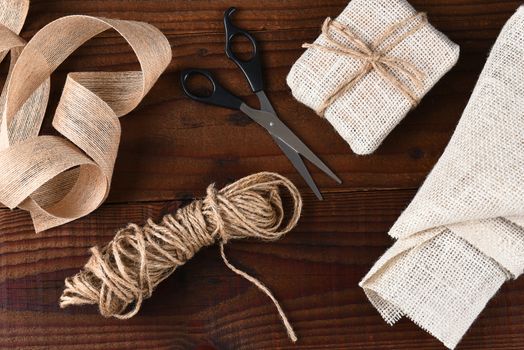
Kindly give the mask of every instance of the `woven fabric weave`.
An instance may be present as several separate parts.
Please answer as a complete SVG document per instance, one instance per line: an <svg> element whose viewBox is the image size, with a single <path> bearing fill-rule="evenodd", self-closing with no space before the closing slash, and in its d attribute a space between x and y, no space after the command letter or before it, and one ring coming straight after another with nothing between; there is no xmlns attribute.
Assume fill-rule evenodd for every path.
<svg viewBox="0 0 524 350"><path fill-rule="evenodd" d="M356 86L345 93L333 102L325 111L324 116L357 154L369 154L374 152L391 131L413 107L413 103L397 88L376 71L371 71L360 80ZM293 66L287 78L287 82L297 100L317 111L336 91L347 79L361 69L364 64L361 60L331 52L309 48ZM459 47L428 23L424 23L422 27L394 46L387 55L410 63L424 74L423 84L419 89L405 76L394 70L388 71L411 90L419 100L455 65L459 55ZM390 27L416 15L415 9L405 0L352 0L336 20L347 28L366 44L370 45ZM314 43L323 46L329 45L323 33ZM333 37L351 47L347 39L334 32ZM417 18L410 25L415 26L423 19ZM395 40L401 33L392 36L391 41Z"/></svg>
<svg viewBox="0 0 524 350"><path fill-rule="evenodd" d="M440 340L449 348L454 348L488 302L506 280L518 278L524 271L524 43L524 7L521 7L504 27L494 47L453 137L441 158L409 206L391 229L390 234L398 240L375 265L361 283L369 298L387 322L392 324L405 315Z"/></svg>
<svg viewBox="0 0 524 350"><path fill-rule="evenodd" d="M170 63L172 54L168 40L158 29L147 23L103 18L81 15L66 16L53 21L37 32L27 44L19 35L29 9L29 0L0 0L0 62L9 52L11 56L9 72L0 99L0 203L12 209L16 207L30 212L36 232L38 232L67 223L89 214L101 205L108 195L121 136L120 118L135 109ZM141 69L137 71L109 72L72 72L68 74L58 105L54 113L52 125L60 135L41 135L40 131L47 105L50 87L50 75L80 46L93 37L112 28L127 41L135 53Z"/></svg>

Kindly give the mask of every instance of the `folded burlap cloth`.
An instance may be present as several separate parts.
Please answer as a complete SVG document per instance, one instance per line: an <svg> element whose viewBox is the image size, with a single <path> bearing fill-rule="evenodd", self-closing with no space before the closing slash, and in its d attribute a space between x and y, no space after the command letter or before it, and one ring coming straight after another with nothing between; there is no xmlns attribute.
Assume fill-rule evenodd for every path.
<svg viewBox="0 0 524 350"><path fill-rule="evenodd" d="M40 231L69 222L92 212L104 201L108 194L121 133L119 118L133 110L141 101L170 62L171 52L169 42L157 28L145 23L84 16L69 16L58 19L43 28L26 44L19 34L25 20L29 6L29 0L0 0L0 60L11 51L11 64L8 77L0 99L1 124L0 131L0 203L12 209L18 207L30 212L36 231ZM114 29L129 43L140 63L141 71L111 72L75 72L68 75L61 98L53 119L53 126L62 136L43 136L39 135L49 96L49 78L53 71L84 42L108 29Z"/></svg>
<svg viewBox="0 0 524 350"><path fill-rule="evenodd" d="M405 315L441 341L449 348L454 348L490 299L506 280L519 278L524 268L524 9L520 8L504 27L492 51L469 103L446 150L414 199L392 228L389 234L399 240L379 260L361 283L370 300L388 323L392 324Z"/></svg>
<svg viewBox="0 0 524 350"><path fill-rule="evenodd" d="M364 155L374 152L391 131L449 69L455 65L459 55L459 47L428 23L425 13L418 13L406 0L352 0L336 20L327 19L324 23L322 33L314 43L303 45L308 48L293 66L287 78L287 82L295 98L316 111L318 115L326 118L350 146L355 153Z"/></svg>

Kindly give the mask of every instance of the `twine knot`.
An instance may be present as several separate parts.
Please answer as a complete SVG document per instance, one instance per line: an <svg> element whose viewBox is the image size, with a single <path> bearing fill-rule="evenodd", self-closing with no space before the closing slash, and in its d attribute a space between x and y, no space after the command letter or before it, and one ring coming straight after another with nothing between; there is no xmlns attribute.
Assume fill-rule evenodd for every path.
<svg viewBox="0 0 524 350"><path fill-rule="evenodd" d="M326 52L330 52L360 60L364 63L361 68L340 85L316 110L317 114L322 117L329 106L336 100L350 90L366 75L373 70L389 82L409 100L414 107L420 100L415 89L423 89L424 74L420 70L407 60L391 57L388 53L401 42L422 28L427 22L427 16L423 13L418 13L406 19L389 27L385 32L372 43L368 44L363 41L346 26L328 17L321 28L327 45L313 44L303 44L303 48L315 48ZM344 39L348 43L340 42L334 38L333 33ZM403 81L398 75L403 76L407 82ZM401 32L398 36L393 36Z"/></svg>
<svg viewBox="0 0 524 350"><path fill-rule="evenodd" d="M210 212L212 215L208 220L213 223L212 235L218 235L222 243L227 243L228 239L227 233L224 229L225 225L220 212L219 203L218 192L214 184L207 187L206 193L207 195L204 200L205 204L209 207Z"/></svg>
<svg viewBox="0 0 524 350"><path fill-rule="evenodd" d="M384 56L380 53L378 52L374 52L369 56L368 61L372 64L379 63L383 57Z"/></svg>
<svg viewBox="0 0 524 350"><path fill-rule="evenodd" d="M97 304L103 316L124 319L132 318L139 310L143 301L151 296L156 286L189 260L202 248L219 241L221 256L226 266L255 285L273 301L291 340L297 341L295 333L279 303L268 289L258 280L233 266L226 257L224 250L225 243L232 239L254 238L266 241L278 240L296 226L302 210L302 201L298 189L285 177L272 173L259 173L240 180L218 191L214 185L208 186L205 199L197 200L178 210L174 215L166 215L158 225L150 218L143 227L132 224L117 232L113 240L101 249L95 247L91 249L92 255L82 271L65 281L65 289L60 299L60 304L62 308L72 305ZM292 215L286 220L280 188L286 189L292 197Z"/></svg>

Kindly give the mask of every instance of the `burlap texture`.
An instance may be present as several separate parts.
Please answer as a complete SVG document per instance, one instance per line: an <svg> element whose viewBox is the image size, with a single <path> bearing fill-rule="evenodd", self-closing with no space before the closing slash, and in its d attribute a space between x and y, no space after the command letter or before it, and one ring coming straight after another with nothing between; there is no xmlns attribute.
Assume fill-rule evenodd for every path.
<svg viewBox="0 0 524 350"><path fill-rule="evenodd" d="M445 152L409 206L391 229L390 234L398 240L375 265L361 283L368 297L389 324L405 315L440 340L449 348L454 348L488 302L506 280L518 278L524 270L524 53L524 8L521 7L504 27L495 45L459 124Z"/></svg>
<svg viewBox="0 0 524 350"><path fill-rule="evenodd" d="M11 208L19 207L30 212L37 232L77 219L92 212L104 201L108 194L121 134L119 118L133 110L147 93L171 60L171 48L165 36L156 28L146 23L107 19L88 16L67 16L54 21L38 31L27 45L18 35L25 19L29 5L29 0L0 0L0 46L1 58L11 51L11 65L8 78L0 99L1 116L0 143L0 203ZM68 75L53 121L53 126L62 136L43 136L39 134L49 95L49 77L56 68L83 43L102 32L111 28L117 31L131 46L137 56L141 71L113 72L75 72Z"/></svg>
<svg viewBox="0 0 524 350"><path fill-rule="evenodd" d="M392 84L375 71L371 71L351 89L337 99L326 110L324 116L350 146L355 153L363 155L373 153L388 135L413 107L413 103ZM364 63L360 60L330 52L326 52L310 47L293 66L287 78L287 82L297 100L317 111L326 100L352 75L360 69ZM417 88L405 76L394 70L390 71L394 76L413 90L415 96L420 100L438 81L447 72L455 65L459 55L459 47L428 23L400 42L387 55L411 63L424 74L422 88ZM390 27L416 14L415 10L406 0L352 0L336 20L347 27L361 40L370 45ZM316 39L315 44L325 46L327 42L324 33ZM333 34L338 41L351 46L349 42L338 34ZM394 34L391 40L396 39Z"/></svg>

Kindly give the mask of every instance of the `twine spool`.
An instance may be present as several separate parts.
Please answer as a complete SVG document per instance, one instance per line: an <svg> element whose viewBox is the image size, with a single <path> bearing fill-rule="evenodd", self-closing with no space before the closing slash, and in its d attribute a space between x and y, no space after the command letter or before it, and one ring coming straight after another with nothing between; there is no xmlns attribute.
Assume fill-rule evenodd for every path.
<svg viewBox="0 0 524 350"><path fill-rule="evenodd" d="M302 202L299 191L290 180L278 174L265 172L246 177L218 191L211 184L207 190L207 196L203 199L194 201L186 207L180 209L173 215L166 215L158 225L150 219L142 228L134 223L118 231L114 239L101 249L94 246L91 250L92 255L82 271L65 281L65 289L60 299L60 306L64 308L71 305L98 304L100 312L103 316L127 319L136 315L145 299L149 298L158 284L193 257L201 248L219 243L224 263L234 272L250 281L271 298L276 307L291 340L295 342L297 338L288 320L278 302L269 290L258 280L233 266L227 259L224 252L224 245L231 239L255 238L265 241L276 241L295 227L301 214ZM279 188L285 189L291 194L293 209L290 218L286 220Z"/></svg>

